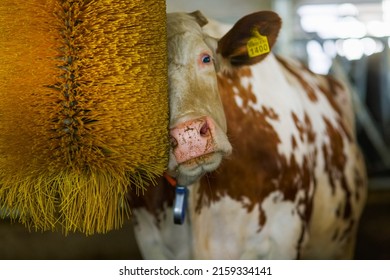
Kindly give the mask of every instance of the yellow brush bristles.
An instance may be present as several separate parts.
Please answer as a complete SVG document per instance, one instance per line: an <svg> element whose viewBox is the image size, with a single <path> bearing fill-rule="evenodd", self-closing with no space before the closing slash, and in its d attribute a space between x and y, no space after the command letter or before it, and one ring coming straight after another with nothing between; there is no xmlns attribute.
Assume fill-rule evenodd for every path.
<svg viewBox="0 0 390 280"><path fill-rule="evenodd" d="M166 26L166 8L164 0L0 0L0 206L4 213L38 230L51 230L61 227L66 232L81 231L87 234L102 233L120 227L129 213L127 198L129 192L142 190L157 176L162 174L167 165L168 155L168 116Z"/></svg>

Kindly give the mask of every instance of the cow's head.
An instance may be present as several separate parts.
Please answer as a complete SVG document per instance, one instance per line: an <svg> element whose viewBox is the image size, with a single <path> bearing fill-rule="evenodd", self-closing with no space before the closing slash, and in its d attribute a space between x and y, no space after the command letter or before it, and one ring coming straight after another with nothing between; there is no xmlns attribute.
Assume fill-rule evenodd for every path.
<svg viewBox="0 0 390 280"><path fill-rule="evenodd" d="M238 21L230 31L219 40L212 38L205 33L202 28L207 23L207 19L200 12L188 13L176 13L168 14L167 21L168 32L170 120L171 148L168 171L169 175L176 178L180 185L189 185L206 173L216 169L223 158L231 153L232 148L226 135L227 125L219 91L217 77L219 71L234 71L235 68L256 63L263 59L268 53L253 56L248 54L248 41L261 34L267 37L270 49L274 44L281 25L280 19L274 12L260 12L249 15Z"/></svg>

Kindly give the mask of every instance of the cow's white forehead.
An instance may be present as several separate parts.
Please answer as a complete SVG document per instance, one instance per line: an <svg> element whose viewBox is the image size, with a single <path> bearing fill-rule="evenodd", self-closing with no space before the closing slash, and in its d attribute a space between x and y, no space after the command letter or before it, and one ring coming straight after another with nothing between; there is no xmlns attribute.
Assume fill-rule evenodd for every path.
<svg viewBox="0 0 390 280"><path fill-rule="evenodd" d="M171 13L167 14L167 29L168 39L170 39L170 37L182 34L186 32L197 33L200 35L202 34L202 29L194 17L186 13Z"/></svg>
<svg viewBox="0 0 390 280"><path fill-rule="evenodd" d="M204 51L209 49L208 45L205 42L204 34L200 26L195 19L195 18L190 15L183 13L174 13L172 14L168 14L168 55L169 63L173 63L179 65L184 65L188 63L192 63L192 61L186 61L194 56L190 55L192 54L197 55L199 52Z"/></svg>
<svg viewBox="0 0 390 280"><path fill-rule="evenodd" d="M180 65L192 64L193 63L192 59L196 56L203 51L209 50L209 48L204 41L203 37L187 32L176 36L171 37L168 42L168 55L169 63L172 63Z"/></svg>

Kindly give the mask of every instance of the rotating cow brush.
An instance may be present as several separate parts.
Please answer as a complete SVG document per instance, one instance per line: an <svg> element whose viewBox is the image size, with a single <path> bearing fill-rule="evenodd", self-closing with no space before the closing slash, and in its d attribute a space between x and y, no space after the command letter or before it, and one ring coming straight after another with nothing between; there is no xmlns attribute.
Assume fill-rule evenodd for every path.
<svg viewBox="0 0 390 280"><path fill-rule="evenodd" d="M166 24L165 1L129 0L1 0L0 5L0 206L5 214L37 230L52 230L62 226L64 232L81 231L87 234L102 233L120 227L130 211L126 198L130 189L141 191L165 170L168 159L168 108L167 75Z"/></svg>

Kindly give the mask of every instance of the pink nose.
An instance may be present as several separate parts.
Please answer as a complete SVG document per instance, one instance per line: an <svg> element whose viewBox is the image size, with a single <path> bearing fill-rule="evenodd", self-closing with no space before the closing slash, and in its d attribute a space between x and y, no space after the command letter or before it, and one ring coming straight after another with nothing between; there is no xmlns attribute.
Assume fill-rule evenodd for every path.
<svg viewBox="0 0 390 280"><path fill-rule="evenodd" d="M215 125L211 119L207 117L203 117L198 119L187 121L178 125L170 130L171 138L171 143L176 160L179 164L189 160L215 151L215 144L213 138L214 133L215 129Z"/></svg>

